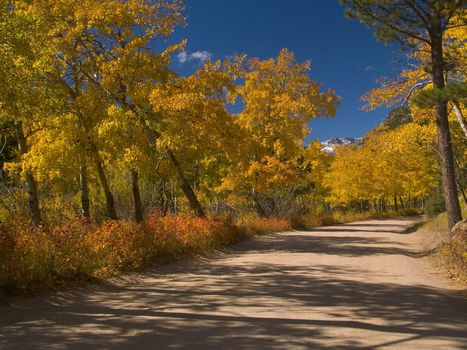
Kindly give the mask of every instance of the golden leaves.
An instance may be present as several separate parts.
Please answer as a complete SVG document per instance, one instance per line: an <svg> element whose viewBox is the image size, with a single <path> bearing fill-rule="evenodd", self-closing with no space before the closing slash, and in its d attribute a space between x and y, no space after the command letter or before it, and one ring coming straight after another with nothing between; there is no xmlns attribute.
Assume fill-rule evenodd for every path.
<svg viewBox="0 0 467 350"><path fill-rule="evenodd" d="M348 204L354 201L376 201L381 198L406 197L422 197L428 195L437 182L437 163L434 157L432 144L435 140L435 131L432 126L409 123L392 130L381 127L374 129L367 134L363 146L356 148L341 147L337 149L337 153L332 163L330 172L326 176L325 184L331 188L329 200L336 204Z"/></svg>
<svg viewBox="0 0 467 350"><path fill-rule="evenodd" d="M262 60L255 58L248 60L245 56L237 57L228 67L232 69L232 76L241 78L237 85L227 97L232 103L239 95L244 105L243 110L236 116L235 123L239 129L241 144L231 157L234 161L230 166L234 176L227 175L223 181L229 189L240 188L261 191L265 193L298 182L301 166L297 160L302 153L303 138L308 134L308 121L319 115L330 116L334 115L338 102L338 98L333 91L320 92L321 84L311 80L308 74L311 62L297 63L293 53L284 48L276 58Z"/></svg>

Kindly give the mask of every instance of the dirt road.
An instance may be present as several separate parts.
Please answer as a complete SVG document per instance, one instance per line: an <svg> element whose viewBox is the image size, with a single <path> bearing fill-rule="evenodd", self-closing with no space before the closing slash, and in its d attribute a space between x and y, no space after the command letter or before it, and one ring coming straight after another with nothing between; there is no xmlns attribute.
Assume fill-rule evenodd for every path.
<svg viewBox="0 0 467 350"><path fill-rule="evenodd" d="M464 293L435 274L426 258L419 251L420 234L403 234L410 220L376 220L322 228L307 232L296 231L260 237L240 244L213 259L180 262L144 273L123 277L99 286L93 285L80 290L20 301L8 307L0 308L0 350L52 349L203 349L250 349L254 350L273 349L467 349L467 300Z"/></svg>

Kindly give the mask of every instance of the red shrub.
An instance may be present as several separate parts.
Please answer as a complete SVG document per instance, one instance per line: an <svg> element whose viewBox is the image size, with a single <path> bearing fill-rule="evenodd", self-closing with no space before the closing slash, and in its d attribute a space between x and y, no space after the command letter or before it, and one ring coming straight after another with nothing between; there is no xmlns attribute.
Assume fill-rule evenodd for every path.
<svg viewBox="0 0 467 350"><path fill-rule="evenodd" d="M213 248L240 241L250 234L264 233L290 229L289 221L282 219L259 219L246 226L236 226L222 221L203 218L180 216L171 214L164 216L155 210L143 225L130 221L108 221L98 226L81 220L70 221L58 226L32 228L26 224L15 224L8 228L0 226L0 290L34 290L41 287L47 287L82 276L104 277L121 271L138 268L146 264L152 259L163 256L179 256L183 254L201 253Z"/></svg>

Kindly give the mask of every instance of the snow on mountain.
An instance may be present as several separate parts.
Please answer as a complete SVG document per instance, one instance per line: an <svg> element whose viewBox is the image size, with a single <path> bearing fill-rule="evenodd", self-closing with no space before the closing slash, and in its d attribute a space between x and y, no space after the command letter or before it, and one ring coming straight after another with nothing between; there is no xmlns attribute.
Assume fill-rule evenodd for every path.
<svg viewBox="0 0 467 350"><path fill-rule="evenodd" d="M336 146L346 146L354 144L359 146L363 144L363 138L339 137L335 137L330 139L329 139L322 142L322 150L330 154L334 154Z"/></svg>

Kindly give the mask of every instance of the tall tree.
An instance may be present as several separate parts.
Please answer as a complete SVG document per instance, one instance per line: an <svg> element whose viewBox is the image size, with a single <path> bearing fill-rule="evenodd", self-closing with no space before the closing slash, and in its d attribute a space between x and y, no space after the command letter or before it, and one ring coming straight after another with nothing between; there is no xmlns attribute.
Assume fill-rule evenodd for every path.
<svg viewBox="0 0 467 350"><path fill-rule="evenodd" d="M171 46L161 52L156 51L157 40L167 37L177 25L185 23L181 12L184 8L182 0L158 0L154 1L138 0L135 1L108 1L97 4L93 1L84 1L83 6L73 5L79 7L75 10L77 22L72 24L73 29L80 31L80 41L78 46L92 70L85 69L81 71L89 83L97 87L111 99L114 105L125 111L131 112L136 118L140 128L144 130L148 139L152 146L156 146L156 140L162 135L158 127L161 122L160 114L154 113L151 109L149 101L149 93L156 83L166 81L175 74L169 71L170 55L176 50L182 47L184 43ZM189 201L194 212L199 216L205 215L191 186L186 178L182 167L171 149L167 148L167 155L181 187ZM98 17L95 23L87 21L87 16L82 13L85 4L92 7L92 11L102 13L102 17Z"/></svg>
<svg viewBox="0 0 467 350"><path fill-rule="evenodd" d="M445 59L443 53L443 33L455 26L466 26L465 17L460 24L452 19L462 10L466 0L431 0L427 1L411 0L340 0L346 7L346 13L350 18L358 20L375 29L375 34L380 41L387 42L397 42L404 46L414 46L421 43L428 44L431 58L430 69L433 85L437 89L443 89L445 85ZM441 169L448 220L448 226L450 230L462 217L457 191L453 157L451 145L451 139L448 121L448 113L447 102L441 100L436 103L435 109L439 151L441 159Z"/></svg>
<svg viewBox="0 0 467 350"><path fill-rule="evenodd" d="M300 165L298 159L303 151L303 140L309 134L308 124L315 116L334 116L340 100L333 90L322 91L322 84L311 79L309 74L310 62L297 63L294 54L286 49L282 49L276 58L240 60L238 73L241 78L235 91L230 97L234 103L236 97L235 93L239 95L244 105L243 110L236 116L235 124L242 139L230 156L232 169L224 177L223 188L249 193L260 216L274 215L276 204L272 198L274 193L299 182L300 174ZM233 64L232 71L237 68Z"/></svg>
<svg viewBox="0 0 467 350"><path fill-rule="evenodd" d="M44 98L48 95L49 86L42 76L55 70L50 60L51 54L44 33L45 26L43 21L33 14L27 13L24 9L25 3L21 1L0 1L0 119L5 122L12 122L15 126L19 158L17 162L21 169L21 174L24 181L28 196L28 203L32 224L37 225L43 221L40 209L37 182L31 169L24 164L24 159L29 151L28 137L35 130L37 120L46 116L46 111L53 99Z"/></svg>
<svg viewBox="0 0 467 350"><path fill-rule="evenodd" d="M203 168L208 168L209 159L214 157L217 161L222 158L222 150L233 146L231 142L234 119L226 110L225 91L231 91L234 87L231 75L221 63L217 62L206 62L191 75L187 77L179 77L168 80L165 84L158 84L151 93L150 100L155 115L159 116L160 125L158 129L159 135L157 143L160 149L165 150L168 160L175 171L178 180L193 210L197 216L204 216L203 209L199 203L192 187L185 177L182 167L185 171L200 163L204 163Z"/></svg>

